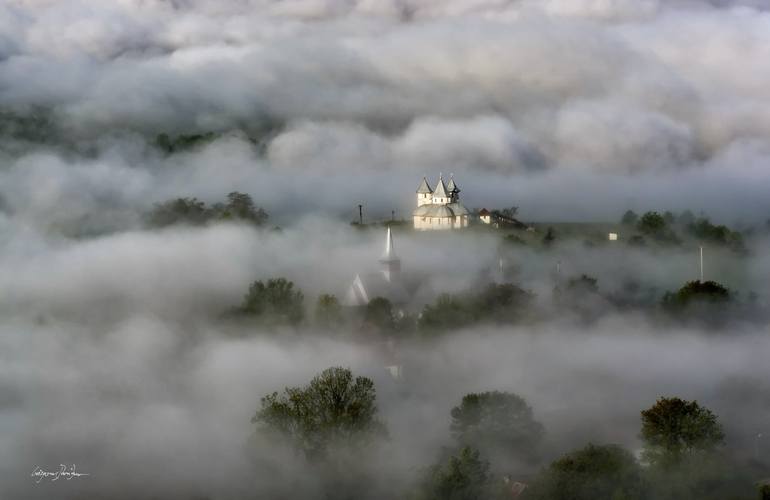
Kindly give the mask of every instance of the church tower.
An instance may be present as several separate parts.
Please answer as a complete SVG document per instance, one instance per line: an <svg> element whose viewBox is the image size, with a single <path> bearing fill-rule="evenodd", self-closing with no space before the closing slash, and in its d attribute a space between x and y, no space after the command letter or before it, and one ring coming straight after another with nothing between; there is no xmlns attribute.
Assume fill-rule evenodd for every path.
<svg viewBox="0 0 770 500"><path fill-rule="evenodd" d="M390 227L388 226L385 252L380 260L382 267L382 271L386 279L390 282L398 279L400 273L401 267L400 259L396 256L394 248L392 232Z"/></svg>
<svg viewBox="0 0 770 500"><path fill-rule="evenodd" d="M422 181L416 192L417 194L417 207L428 204L432 204L433 191L430 187L425 177L424 176Z"/></svg>

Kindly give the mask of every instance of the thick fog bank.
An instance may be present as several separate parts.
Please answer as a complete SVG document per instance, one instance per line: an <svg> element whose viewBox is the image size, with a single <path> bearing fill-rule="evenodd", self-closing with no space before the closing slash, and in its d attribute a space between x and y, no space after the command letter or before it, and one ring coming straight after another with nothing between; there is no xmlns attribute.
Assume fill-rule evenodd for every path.
<svg viewBox="0 0 770 500"><path fill-rule="evenodd" d="M250 449L251 419L261 396L289 385L301 385L327 366L344 365L375 380L380 411L391 432L388 446L371 463L383 477L395 477L405 485L414 479L414 470L432 461L440 446L449 444L449 410L467 392L498 389L515 392L527 398L546 430L545 456L552 458L587 441L620 443L638 449L639 412L664 394L696 399L714 410L726 426L731 447L741 454L755 454L755 435L764 431L770 412L767 359L770 339L764 329L711 338L689 330L655 331L637 317L614 317L589 330L557 323L532 328L472 329L427 345L403 348L404 380L393 381L376 346L332 340L310 331L300 337L284 338L261 334L246 339L226 340L216 328L204 327L202 340L189 342L187 329L149 317L137 317L90 336L74 325L40 326L3 321L0 339L3 354L0 420L3 428L0 461L4 498L71 498L77 494L104 498L189 498L196 495L238 499L274 482L291 481L312 473L289 458L282 478L247 457L268 451ZM72 463L91 476L61 484L46 481L36 485L30 475L35 466L57 467L59 463Z"/></svg>

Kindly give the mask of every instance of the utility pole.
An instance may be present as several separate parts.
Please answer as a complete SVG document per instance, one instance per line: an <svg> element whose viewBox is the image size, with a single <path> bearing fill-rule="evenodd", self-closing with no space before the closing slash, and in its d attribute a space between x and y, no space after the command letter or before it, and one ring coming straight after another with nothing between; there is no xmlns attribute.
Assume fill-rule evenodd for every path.
<svg viewBox="0 0 770 500"><path fill-rule="evenodd" d="M362 209L363 205L361 204L358 205L359 211L359 224L362 225L363 225L363 220Z"/></svg>
<svg viewBox="0 0 770 500"><path fill-rule="evenodd" d="M395 210L390 211L392 212L392 216L391 220L394 221L395 221Z"/></svg>
<svg viewBox="0 0 770 500"><path fill-rule="evenodd" d="M703 283L704 281L704 273L703 254L703 248L704 247L700 246L700 282Z"/></svg>

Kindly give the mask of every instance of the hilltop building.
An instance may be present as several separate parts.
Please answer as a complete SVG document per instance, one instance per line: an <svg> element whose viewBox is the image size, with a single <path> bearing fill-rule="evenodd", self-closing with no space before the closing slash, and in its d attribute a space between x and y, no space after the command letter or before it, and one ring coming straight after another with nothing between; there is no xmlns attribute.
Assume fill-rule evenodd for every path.
<svg viewBox="0 0 770 500"><path fill-rule="evenodd" d="M344 298L343 304L352 307L367 306L372 299L379 297L386 298L395 306L403 306L409 302L410 295L405 286L401 274L401 262L395 252L392 231L388 226L385 251L380 261L381 268L379 272L359 274L356 275Z"/></svg>
<svg viewBox="0 0 770 500"><path fill-rule="evenodd" d="M418 230L446 230L464 228L469 225L470 213L468 209L458 201L460 190L452 177L446 185L441 174L435 189L431 189L425 177L417 190L417 207L413 212L414 228Z"/></svg>

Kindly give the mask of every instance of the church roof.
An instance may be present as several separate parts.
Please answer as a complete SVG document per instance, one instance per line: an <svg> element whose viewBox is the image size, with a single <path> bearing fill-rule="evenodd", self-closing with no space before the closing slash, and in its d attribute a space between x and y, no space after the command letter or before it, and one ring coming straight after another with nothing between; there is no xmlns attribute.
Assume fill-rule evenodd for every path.
<svg viewBox="0 0 770 500"><path fill-rule="evenodd" d="M446 206L452 210L455 216L470 215L470 211L463 205L460 203L451 203Z"/></svg>
<svg viewBox="0 0 770 500"><path fill-rule="evenodd" d="M438 183L434 191L434 196L437 197L441 197L445 198L449 197L447 193L447 189L442 177L440 175Z"/></svg>
<svg viewBox="0 0 770 500"><path fill-rule="evenodd" d="M388 299L393 305L405 304L409 302L410 295L401 280L389 281L382 272L374 272L357 275L350 287L344 299L343 304L347 306L366 306L373 298L382 297Z"/></svg>
<svg viewBox="0 0 770 500"><path fill-rule="evenodd" d="M453 177L452 177L448 183L447 186L447 190L451 193L455 192L459 194L460 190L455 183Z"/></svg>
<svg viewBox="0 0 770 500"><path fill-rule="evenodd" d="M413 212L413 216L428 217L436 218L439 217L451 217L469 215L470 211L463 205L459 203L451 203L449 204L426 204L416 208Z"/></svg>
<svg viewBox="0 0 770 500"><path fill-rule="evenodd" d="M422 181L416 192L420 194L429 194L433 193L433 191L430 187L425 177L423 177Z"/></svg>
<svg viewBox="0 0 770 500"><path fill-rule="evenodd" d="M395 253L394 245L393 241L392 232L390 227L388 227L387 231L386 246L385 251L381 259L381 262L391 262L399 260Z"/></svg>

